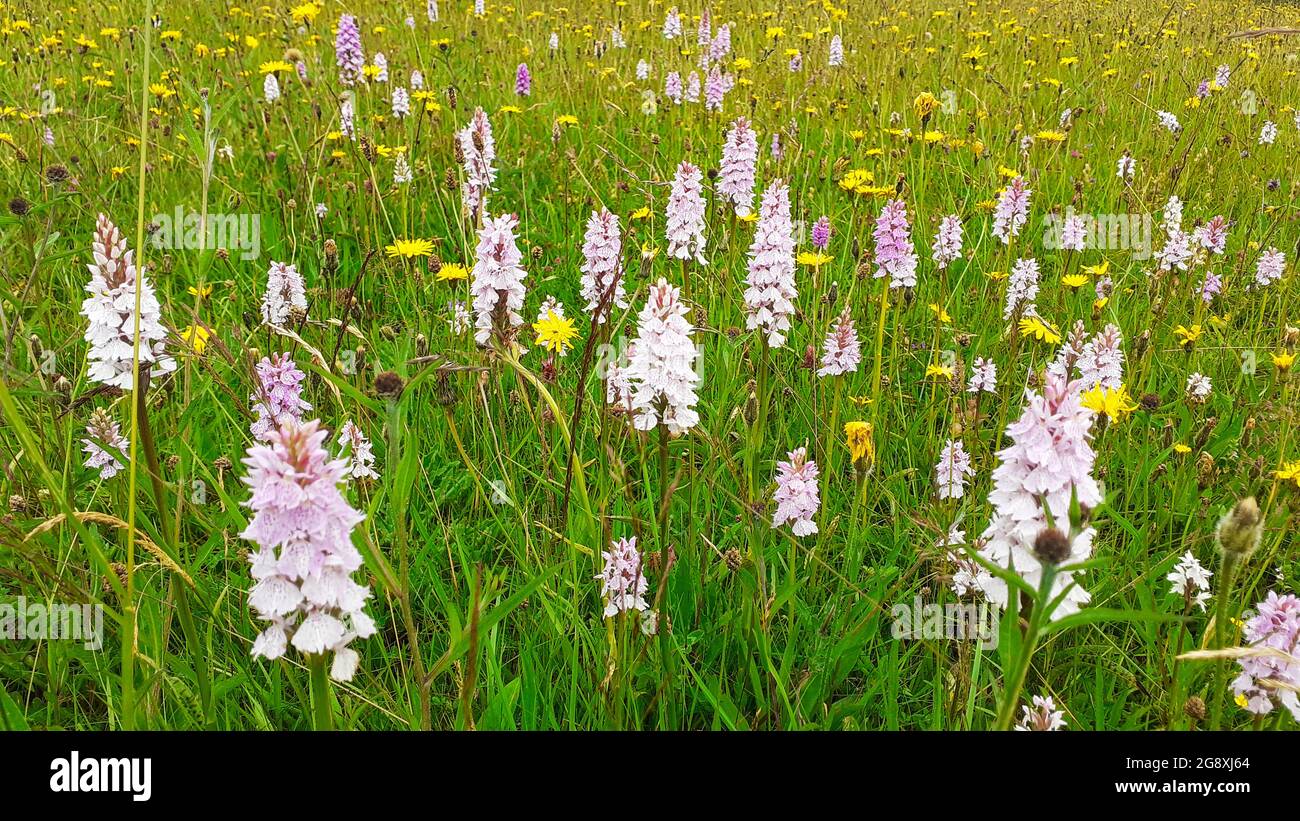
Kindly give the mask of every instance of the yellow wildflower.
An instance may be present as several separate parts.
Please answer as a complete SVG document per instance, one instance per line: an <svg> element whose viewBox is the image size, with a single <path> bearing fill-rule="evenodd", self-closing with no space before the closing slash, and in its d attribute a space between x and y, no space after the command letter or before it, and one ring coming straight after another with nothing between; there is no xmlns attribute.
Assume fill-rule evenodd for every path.
<svg viewBox="0 0 1300 821"><path fill-rule="evenodd" d="M579 335L573 320L559 315L553 310L548 310L546 317L532 325L537 335L537 344L543 347L547 351L563 355L573 347L573 342Z"/></svg>
<svg viewBox="0 0 1300 821"><path fill-rule="evenodd" d="M305 3L291 9L291 15L294 21L301 24L309 24L313 22L322 9L314 3Z"/></svg>
<svg viewBox="0 0 1300 821"><path fill-rule="evenodd" d="M850 450L851 459L854 464L864 468L869 467L875 462L875 448L872 440L873 434L873 427L871 423L860 421L849 421L844 426L844 432L847 444Z"/></svg>
<svg viewBox="0 0 1300 821"><path fill-rule="evenodd" d="M913 104L914 110L918 119L926 122L940 106L940 101L929 92L923 92L914 99Z"/></svg>
<svg viewBox="0 0 1300 821"><path fill-rule="evenodd" d="M466 267L457 263L448 263L442 265L436 276L437 281L441 282L463 280L468 278L468 271Z"/></svg>
<svg viewBox="0 0 1300 821"><path fill-rule="evenodd" d="M954 367L937 363L933 363L926 366L925 378L932 378L938 381L951 380L954 375Z"/></svg>
<svg viewBox="0 0 1300 821"><path fill-rule="evenodd" d="M211 335L210 331L206 328L201 326L187 326L180 334L180 338L184 342L193 350L196 355L203 355L207 342Z"/></svg>
<svg viewBox="0 0 1300 821"><path fill-rule="evenodd" d="M1286 482L1294 482L1297 488L1300 488L1300 460L1284 463L1281 469L1275 471L1275 477Z"/></svg>
<svg viewBox="0 0 1300 821"><path fill-rule="evenodd" d="M1081 405L1097 413L1102 414L1115 421L1121 421L1130 414L1138 407L1129 394L1126 387L1122 385L1116 389L1105 388L1099 385L1081 395Z"/></svg>
<svg viewBox="0 0 1300 821"><path fill-rule="evenodd" d="M1189 348L1200 338L1203 333L1203 327L1199 324L1194 324L1189 328L1180 324L1174 330L1175 334L1180 337L1180 344L1185 348Z"/></svg>
<svg viewBox="0 0 1300 821"><path fill-rule="evenodd" d="M402 257L408 259L418 257L427 257L431 255L433 250L433 244L431 240L425 239L397 239L394 243L384 248L388 257Z"/></svg>
<svg viewBox="0 0 1300 821"><path fill-rule="evenodd" d="M1019 323L1019 329L1022 337L1029 337L1050 344L1059 344L1062 338L1058 330L1037 316L1023 317Z"/></svg>

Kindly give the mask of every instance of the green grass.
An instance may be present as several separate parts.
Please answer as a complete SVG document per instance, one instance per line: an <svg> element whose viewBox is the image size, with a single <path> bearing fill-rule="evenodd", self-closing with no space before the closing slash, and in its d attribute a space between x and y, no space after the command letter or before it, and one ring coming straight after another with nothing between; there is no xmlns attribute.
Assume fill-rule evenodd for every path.
<svg viewBox="0 0 1300 821"><path fill-rule="evenodd" d="M339 728L980 729L994 726L1015 641L986 652L969 642L894 641L890 608L913 600L952 601L949 564L934 542L959 518L972 539L986 527L993 457L1030 376L1054 358L1056 346L1019 338L1002 318L1006 272L1020 255L1035 255L1043 269L1038 311L1058 327L1119 325L1124 334L1126 388L1152 405L1098 429L1096 473L1107 490L1087 583L1094 605L1149 619L1088 624L1043 639L1021 695L1052 695L1072 729L1186 728L1181 697L1226 698L1224 726L1252 726L1203 663L1173 663L1175 653L1212 642L1208 614L1181 623L1149 620L1182 612L1163 577L1186 550L1215 570L1214 523L1240 496L1256 495L1266 512L1263 543L1230 595L1234 618L1270 590L1294 591L1296 493L1272 472L1296 457L1293 390L1269 355L1295 347L1296 216L1295 38L1225 39L1227 31L1297 24L1293 5L1212 7L902 2L832 13L819 5L713 3L714 21L733 20L733 57L750 61L720 114L662 98L663 73L695 67L695 20L671 47L659 35L666 4L491 4L484 19L448 2L433 25L418 2L332 1L300 32L286 4L238 13L161 0L162 27L95 0L77 10L32 11L27 31L3 11L6 41L21 57L0 80L0 180L31 212L0 217L5 357L0 487L10 504L0 540L0 600L101 601L109 611L102 651L63 641L0 642L0 716L7 727L301 729L313 726L310 673L300 654L269 664L248 654L260 627L249 611L244 471L255 360L285 350L312 375L306 394L330 430L353 418L374 442L382 480L348 487L349 500L368 515L356 534L379 634L362 642L358 676L333 688L332 721ZM81 301L95 214L108 213L137 248L137 196L146 219L175 209L258 215L262 256L139 247L173 331L201 323L214 332L202 356L172 337L179 372L150 386L146 412L162 462L163 508L139 461L129 591L126 529L98 522L41 524L73 510L130 519L127 474L104 481L82 465L80 438L91 409L104 406L130 431L131 397L97 393L86 377ZM577 294L584 222L601 205L621 216L631 311L617 313L608 338L632 337L648 284L661 275L687 289L703 361L699 427L670 443L668 537L658 532L658 435L636 433L603 405L604 384L587 377L582 418L570 431L588 323ZM708 267L666 259L663 232L667 184L681 159L715 170L728 123L745 114L760 132L759 190L778 177L790 183L795 220L832 219L831 263L798 269L799 314L786 346L764 356L744 323L745 252L753 232L709 194ZM397 238L430 238L440 261L472 265L473 227L462 216L453 138L478 105L491 114L500 170L488 207L520 215L530 323L545 295L560 298L584 335L549 383L530 332L518 370L448 330L448 300L467 299L467 282L438 282L424 264L383 254ZM1206 267L1174 277L1122 250L1066 254L1041 248L1042 219L1051 209L1158 216L1171 193L1185 200L1185 226L1221 213L1234 222L1225 255L1211 261L1226 290L1207 310L1194 293ZM845 192L835 182L858 167L906 201L921 262L916 290L886 313L877 401L870 399L881 285L870 277L871 226L886 198ZM603 619L596 574L609 539L636 534L671 627L648 639L629 618ZM332 25L345 10L361 17L366 51L387 53L393 83L357 89L357 133L384 151L371 162L361 143L341 139ZM814 538L769 528L774 461L805 443L823 468L834 458ZM306 277L311 307L295 341L261 327L258 308L270 259L294 262ZM847 304L863 341L864 365L838 389L800 363ZM1006 182L1000 167L1024 174L1034 192L1031 219L1012 251L993 238L988 204ZM1001 389L970 414L967 394L925 376L927 364L995 360ZM962 503L936 501L932 466L950 435L963 438L978 472ZM928 252L940 216L963 216L967 253L941 277ZM400 122L388 116L388 90L416 68L423 71L431 109ZM842 441L844 421L872 420L878 458L859 486ZM300 49L312 84L282 73L280 101L263 103L259 65ZM1103 308L1059 278L1106 260L1116 287ZM1288 253L1287 276L1264 291L1247 290L1260 251L1272 245ZM949 90L957 106L919 123L913 98ZM1022 154L1020 137L1057 128L1063 108L1078 110L1063 143L1040 138ZM1208 405L1190 406L1182 389L1195 370L1214 380ZM1190 108L1198 82L1231 65L1231 85ZM203 90L220 155L205 186ZM389 150L405 145L416 180L394 188ZM397 401L377 396L373 380L386 369L408 380ZM849 52L843 69L825 68L830 33L840 33ZM594 54L616 15L630 47ZM136 609L136 652L122 652L122 614ZM152 44L151 79L167 97L141 86L145 29ZM513 96L515 66L533 69L533 96ZM1185 128L1175 137L1157 126L1157 110L1175 111ZM1114 172L1125 149L1139 164L1130 188ZM147 538L184 568L192 588L143 545ZM139 182L141 96L147 97L144 187ZM1185 351L1173 329L1199 323L1206 333ZM58 110L42 118L36 83L55 92ZM565 494L567 436L581 480ZM1278 123L1276 144L1256 144L1265 119ZM788 72L785 48L803 50L803 72ZM642 90L659 94L657 114L642 114ZM337 244L337 272L325 270L327 240ZM942 131L935 143L890 132ZM676 556L666 581L659 576L665 546ZM773 160L767 146L778 130L786 153ZM641 58L655 67L645 83L633 78ZM50 167L65 166L74 181L51 182ZM1295 726L1277 710L1262 726Z"/></svg>

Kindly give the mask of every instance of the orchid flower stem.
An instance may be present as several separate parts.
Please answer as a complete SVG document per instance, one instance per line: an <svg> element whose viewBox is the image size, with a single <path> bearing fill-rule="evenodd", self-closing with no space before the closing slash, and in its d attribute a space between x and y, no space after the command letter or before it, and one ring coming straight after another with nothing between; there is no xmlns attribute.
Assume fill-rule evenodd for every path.
<svg viewBox="0 0 1300 821"><path fill-rule="evenodd" d="M1231 551L1223 551L1219 577L1219 593L1216 607L1214 649L1221 650L1226 646L1226 626L1231 610L1232 587L1237 563L1237 555ZM1209 730L1218 730L1222 717L1226 670L1226 660L1218 657L1215 661L1215 670L1210 695L1213 705Z"/></svg>
<svg viewBox="0 0 1300 821"><path fill-rule="evenodd" d="M1053 585L1057 571L1056 565L1045 561L1041 563L1042 573L1037 597L1033 604L1029 622L1020 652L1016 659L1012 675L1003 694L1003 701L1000 708L996 726L996 730L1009 730L1014 719L1015 713L1039 637L1051 601ZM1008 595L1014 595L1014 591L1009 591Z"/></svg>
<svg viewBox="0 0 1300 821"><path fill-rule="evenodd" d="M333 729L330 687L326 666L327 660L325 653L315 653L309 657L311 689L311 699L313 710L313 728L318 731L324 731Z"/></svg>

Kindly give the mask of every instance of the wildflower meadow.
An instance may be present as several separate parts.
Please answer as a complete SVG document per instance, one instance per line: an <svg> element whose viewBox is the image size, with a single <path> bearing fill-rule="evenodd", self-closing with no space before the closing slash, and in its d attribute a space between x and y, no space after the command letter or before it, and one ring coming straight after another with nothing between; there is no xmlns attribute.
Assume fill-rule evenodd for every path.
<svg viewBox="0 0 1300 821"><path fill-rule="evenodd" d="M8 66L0 80L0 467L0 726L10 729L379 730L1292 730L1300 719L1300 431L1296 430L1300 227L1300 7L1287 3L922 0L776 2L323 0L241 4L150 0L2 1L0 31Z"/></svg>

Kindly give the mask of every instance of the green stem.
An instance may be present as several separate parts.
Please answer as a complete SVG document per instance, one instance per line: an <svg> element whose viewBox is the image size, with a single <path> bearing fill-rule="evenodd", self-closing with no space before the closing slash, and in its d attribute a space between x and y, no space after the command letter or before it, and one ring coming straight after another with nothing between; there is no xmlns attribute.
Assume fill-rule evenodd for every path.
<svg viewBox="0 0 1300 821"><path fill-rule="evenodd" d="M140 331L142 288L138 286L144 275L144 222L148 135L148 95L153 2L146 0L142 44L144 51L139 126L140 150L138 171L136 251L138 255L133 320L133 388L137 401L132 403L128 487L129 491L127 543L125 567L125 600L121 660L121 727L127 730L135 730L135 700L136 604L134 586L134 554L136 535L137 446L139 441L139 414L144 402L144 389L140 382Z"/></svg>
<svg viewBox="0 0 1300 821"><path fill-rule="evenodd" d="M333 729L332 720L332 710L330 700L330 686L326 666L326 656L322 653L310 655L311 702L312 700L314 730L321 731Z"/></svg>
<svg viewBox="0 0 1300 821"><path fill-rule="evenodd" d="M1229 551L1223 551L1219 580L1220 587L1216 611L1214 649L1221 650L1226 646L1226 634L1225 625L1228 620L1233 579L1237 562L1237 555ZM1213 690L1210 694L1213 705L1210 730L1218 730L1222 716L1225 684L1226 662L1222 657L1215 660L1215 673L1213 681Z"/></svg>
<svg viewBox="0 0 1300 821"><path fill-rule="evenodd" d="M1056 566L1045 561L1041 563L1042 573L1037 599L1033 604L1033 608L1021 651L1017 658L1012 677L1009 681L999 713L996 726L996 730L1009 730L1011 726L1027 674L1038 640L1044 617L1052 597L1052 587L1056 573ZM1016 590L1009 590L1008 595L1016 595Z"/></svg>

